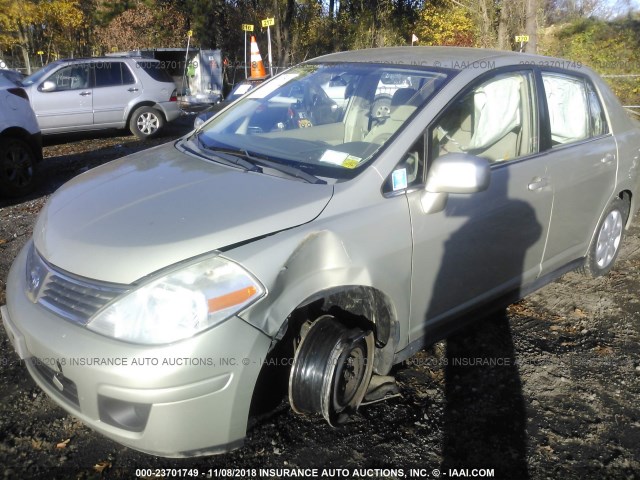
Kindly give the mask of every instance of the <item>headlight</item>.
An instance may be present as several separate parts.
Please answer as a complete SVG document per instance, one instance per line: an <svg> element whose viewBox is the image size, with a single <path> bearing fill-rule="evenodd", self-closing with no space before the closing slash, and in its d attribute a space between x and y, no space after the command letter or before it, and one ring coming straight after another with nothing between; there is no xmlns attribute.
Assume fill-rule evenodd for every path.
<svg viewBox="0 0 640 480"><path fill-rule="evenodd" d="M215 257L188 266L151 281L128 293L97 314L86 326L91 330L117 339L140 344L166 344L190 337L222 322L251 304L263 296L266 290L251 274L237 264L221 257Z"/></svg>

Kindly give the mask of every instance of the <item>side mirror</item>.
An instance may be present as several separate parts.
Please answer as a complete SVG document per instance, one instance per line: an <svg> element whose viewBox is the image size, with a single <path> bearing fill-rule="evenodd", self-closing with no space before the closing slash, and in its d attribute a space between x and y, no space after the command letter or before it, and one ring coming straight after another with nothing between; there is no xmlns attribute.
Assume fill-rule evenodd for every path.
<svg viewBox="0 0 640 480"><path fill-rule="evenodd" d="M39 90L43 92L51 92L55 90L56 90L56 85L53 81L47 80L40 86Z"/></svg>
<svg viewBox="0 0 640 480"><path fill-rule="evenodd" d="M490 183L490 169L488 161L486 159L463 153L451 153L442 156L436 159L431 166L428 173L425 190L432 193L450 193L463 194L474 193L486 190Z"/></svg>

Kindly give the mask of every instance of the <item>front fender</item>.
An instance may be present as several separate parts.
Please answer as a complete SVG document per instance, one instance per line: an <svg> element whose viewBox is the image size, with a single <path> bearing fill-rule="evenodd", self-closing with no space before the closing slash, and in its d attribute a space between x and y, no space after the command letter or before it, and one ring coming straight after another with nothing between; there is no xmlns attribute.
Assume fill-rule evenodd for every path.
<svg viewBox="0 0 640 480"><path fill-rule="evenodd" d="M371 279L366 266L356 264L347 252L343 244L335 233L324 230L309 233L303 237L295 247L290 250L291 254L282 260L275 276L267 285L268 293L267 298L242 314L242 318L252 324L271 337L276 337L284 321L294 309L303 304L319 292L346 285L360 285L371 286ZM268 254L268 249L264 252L264 257L276 263L278 258ZM264 280L264 275L257 275Z"/></svg>

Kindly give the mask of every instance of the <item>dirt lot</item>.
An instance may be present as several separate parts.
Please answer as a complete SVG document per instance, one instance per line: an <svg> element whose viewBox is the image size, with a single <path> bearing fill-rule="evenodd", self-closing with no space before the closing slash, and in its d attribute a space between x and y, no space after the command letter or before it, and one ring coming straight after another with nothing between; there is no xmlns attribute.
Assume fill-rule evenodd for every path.
<svg viewBox="0 0 640 480"><path fill-rule="evenodd" d="M240 478L263 477L281 478L295 468L340 469L328 472L324 478L399 478L412 475L424 478L466 477L475 473L494 478L514 479L640 479L640 229L637 222L628 234L617 268L606 278L586 279L573 272L504 311L435 345L394 369L401 395L362 408L346 427L335 431L318 418L295 417L284 401L271 416L257 422L249 433L245 447L227 455L185 460L160 459L127 449L91 431L50 401L34 384L0 328L0 461L6 478L90 478L135 479L138 469L197 468L201 477L226 478L224 468L251 469L236 472ZM101 135L47 140L44 184L34 196L15 202L0 203L0 304L4 303L5 280L12 260L31 233L36 216L49 195L66 180L87 169L157 143L168 141L188 130L189 120L173 125L163 138L143 144L131 136ZM185 475L175 471L164 478L180 478ZM262 473L258 469L286 469Z"/></svg>

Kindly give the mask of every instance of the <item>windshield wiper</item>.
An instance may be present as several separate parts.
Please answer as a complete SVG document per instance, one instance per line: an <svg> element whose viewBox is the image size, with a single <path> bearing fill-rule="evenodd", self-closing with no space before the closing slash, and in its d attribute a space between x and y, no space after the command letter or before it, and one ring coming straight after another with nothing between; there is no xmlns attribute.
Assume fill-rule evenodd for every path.
<svg viewBox="0 0 640 480"><path fill-rule="evenodd" d="M264 166L286 174L292 177L300 179L308 183L315 184L326 184L326 181L298 167L291 165L285 164L265 158L261 156L259 157L254 154L250 153L245 149L240 149L238 150L223 150L227 153L234 155L239 155L255 164Z"/></svg>
<svg viewBox="0 0 640 480"><path fill-rule="evenodd" d="M211 155L206 157L230 166L236 166L246 171L262 173L262 168L254 163L242 157L240 157L224 149L218 149L214 147L209 147L200 139L199 134L195 136L198 143L199 148L208 152L214 152L213 159ZM183 148L189 149L188 148L183 145Z"/></svg>

